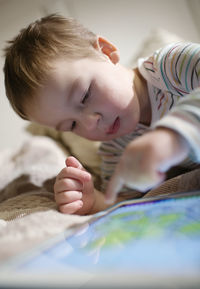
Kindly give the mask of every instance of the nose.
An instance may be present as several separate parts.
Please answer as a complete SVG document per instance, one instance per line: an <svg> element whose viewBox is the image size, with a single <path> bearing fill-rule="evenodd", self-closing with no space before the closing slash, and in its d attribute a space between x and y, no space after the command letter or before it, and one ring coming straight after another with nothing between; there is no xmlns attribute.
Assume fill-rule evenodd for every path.
<svg viewBox="0 0 200 289"><path fill-rule="evenodd" d="M86 129L90 131L94 130L96 129L101 117L102 116L98 113L95 113L91 114L85 114L82 120L82 124L85 128Z"/></svg>

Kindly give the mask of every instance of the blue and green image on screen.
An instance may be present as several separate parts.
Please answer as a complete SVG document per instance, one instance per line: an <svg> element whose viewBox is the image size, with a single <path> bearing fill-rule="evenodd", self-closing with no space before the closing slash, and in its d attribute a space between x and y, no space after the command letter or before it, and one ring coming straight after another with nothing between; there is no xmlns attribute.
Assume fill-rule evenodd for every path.
<svg viewBox="0 0 200 289"><path fill-rule="evenodd" d="M19 269L42 271L44 267L47 271L64 269L71 266L91 272L105 271L108 270L124 272L131 272L134 270L143 270L161 272L175 272L179 273L200 271L200 195L194 195L185 197L164 199L124 205L113 210L106 215L91 223L86 225L79 231L71 236L63 239L26 262Z"/></svg>

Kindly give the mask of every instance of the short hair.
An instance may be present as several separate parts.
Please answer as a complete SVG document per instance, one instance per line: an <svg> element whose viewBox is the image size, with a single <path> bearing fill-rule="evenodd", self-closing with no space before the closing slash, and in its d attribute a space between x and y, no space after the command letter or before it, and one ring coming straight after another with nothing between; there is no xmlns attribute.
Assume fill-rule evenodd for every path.
<svg viewBox="0 0 200 289"><path fill-rule="evenodd" d="M8 41L8 45L5 49L5 60L4 69L6 94L11 105L15 112L23 119L28 120L24 107L28 102L36 94L38 89L45 83L51 70L51 65L53 61L62 57L66 59L78 59L86 57L97 57L97 50L93 47L97 36L72 18L66 18L57 14L52 14L32 23L26 28L21 30L19 34L12 40Z"/></svg>

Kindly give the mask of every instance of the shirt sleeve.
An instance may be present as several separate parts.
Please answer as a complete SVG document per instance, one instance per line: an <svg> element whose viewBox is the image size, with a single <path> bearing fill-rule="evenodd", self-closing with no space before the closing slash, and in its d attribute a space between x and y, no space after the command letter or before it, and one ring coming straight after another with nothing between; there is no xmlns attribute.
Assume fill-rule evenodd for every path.
<svg viewBox="0 0 200 289"><path fill-rule="evenodd" d="M160 87L166 91L169 91L179 96L179 100L173 107L169 113L159 121L155 123L154 127L163 126L174 130L180 134L187 142L190 148L190 158L195 162L200 162L200 44L192 43L174 43L158 51L153 55L152 60L153 66L156 73L150 72L152 81L159 82Z"/></svg>
<svg viewBox="0 0 200 289"><path fill-rule="evenodd" d="M164 127L169 128L177 132L185 139L188 144L190 148L190 158L195 162L200 163L200 87L190 93L187 97L181 99L168 115L164 117L160 120L156 122L154 127L160 127L160 126Z"/></svg>
<svg viewBox="0 0 200 289"><path fill-rule="evenodd" d="M143 76L154 86L162 90L163 91L167 91L177 96L182 97L190 93L191 91L200 86L200 44L194 43L186 43L181 42L177 43L173 43L162 48L156 51L152 56L145 59L139 59L138 64L139 69Z"/></svg>

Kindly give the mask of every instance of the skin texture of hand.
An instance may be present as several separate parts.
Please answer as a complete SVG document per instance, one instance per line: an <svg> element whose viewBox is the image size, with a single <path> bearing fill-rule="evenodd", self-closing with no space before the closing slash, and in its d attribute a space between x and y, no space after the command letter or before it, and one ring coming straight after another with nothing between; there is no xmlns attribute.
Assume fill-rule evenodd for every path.
<svg viewBox="0 0 200 289"><path fill-rule="evenodd" d="M144 192L160 184L165 178L165 173L168 169L184 160L188 154L189 149L183 138L177 133L169 129L160 127L140 137L129 144L123 154L108 185L106 196L106 202L110 204L114 202L118 193L124 185L142 192Z"/></svg>
<svg viewBox="0 0 200 289"><path fill-rule="evenodd" d="M74 157L71 156L66 159L66 167L61 170L57 177L54 185L55 199L58 206L60 212L67 214L73 214L82 215L89 214L93 207L95 203L96 194L95 193L92 177L83 167L79 161Z"/></svg>

